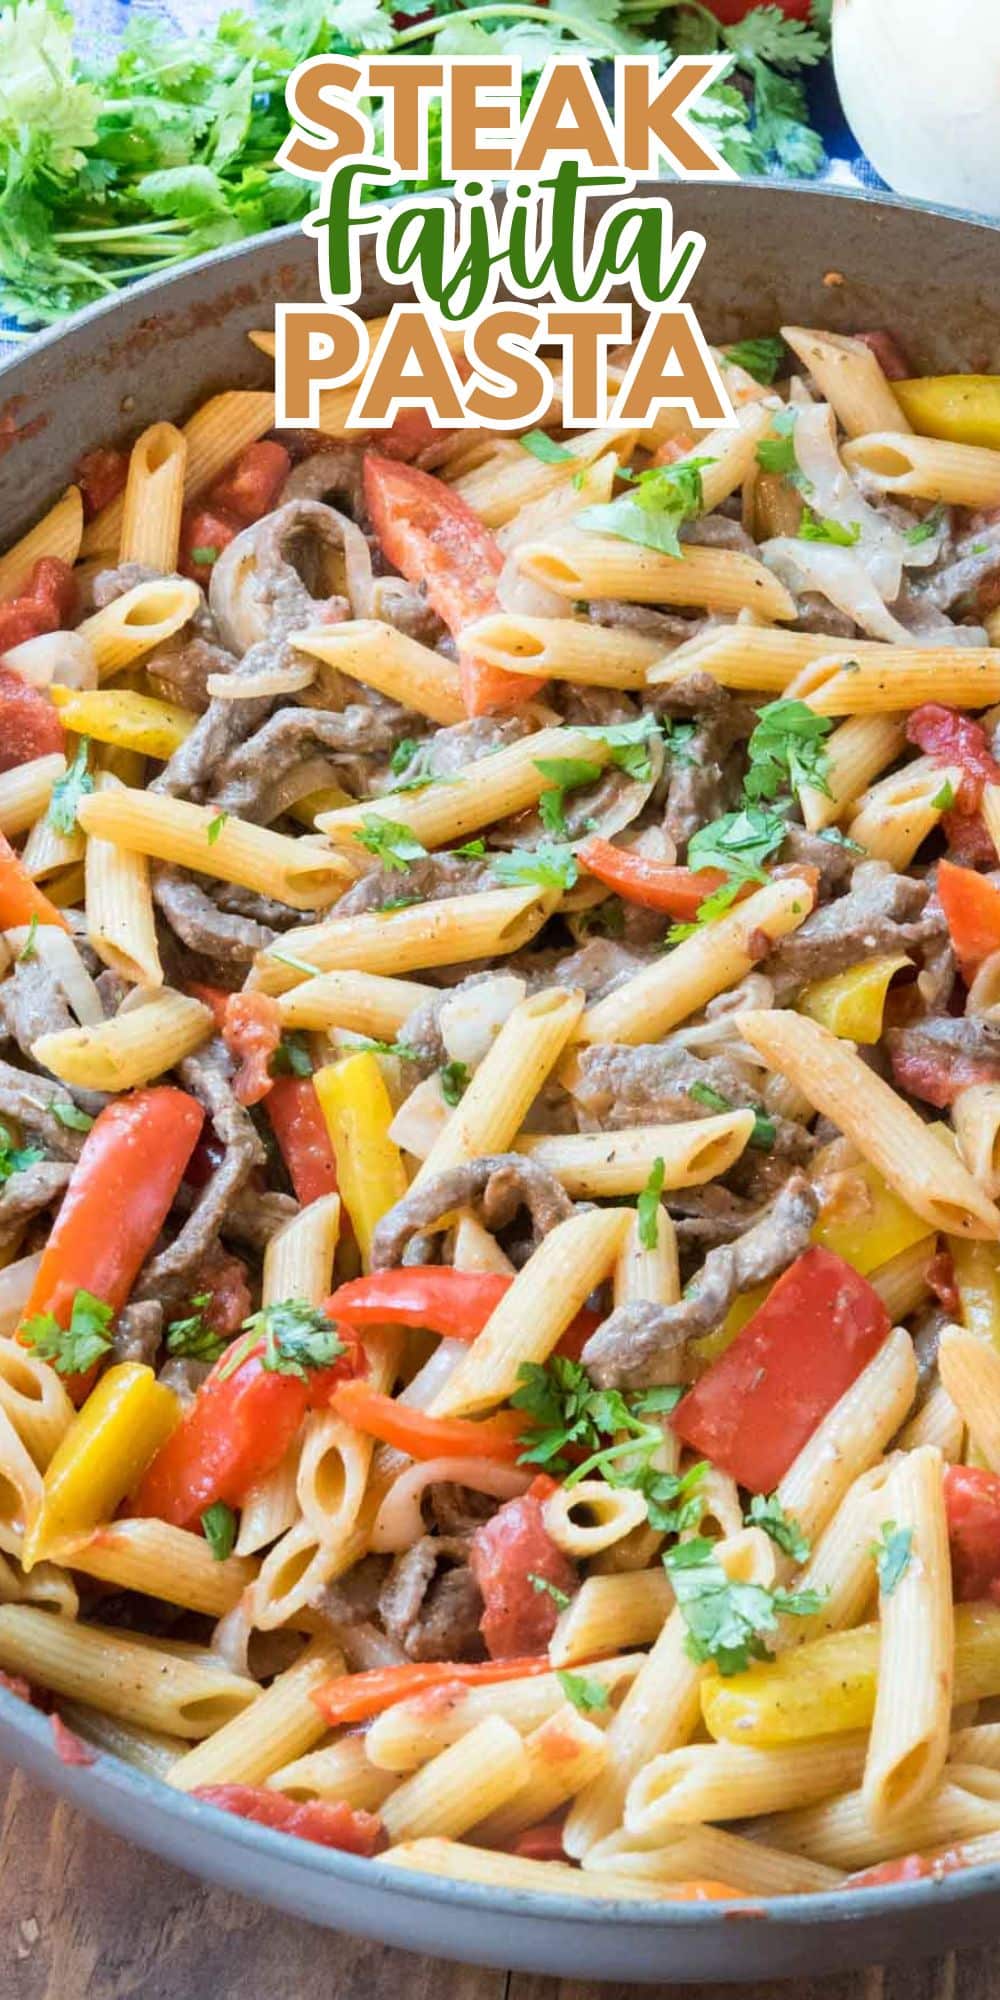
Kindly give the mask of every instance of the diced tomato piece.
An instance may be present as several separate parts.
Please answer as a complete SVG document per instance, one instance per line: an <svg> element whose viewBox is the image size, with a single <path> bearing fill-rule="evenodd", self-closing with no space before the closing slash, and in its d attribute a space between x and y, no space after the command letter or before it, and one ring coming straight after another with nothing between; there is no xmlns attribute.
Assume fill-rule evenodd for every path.
<svg viewBox="0 0 1000 2000"><path fill-rule="evenodd" d="M846 1876L837 1886L841 1891L913 1882L954 1872L967 1865L959 1849L949 1849L934 1855L925 1856L915 1852L878 1864Z"/></svg>
<svg viewBox="0 0 1000 2000"><path fill-rule="evenodd" d="M0 1685L9 1693L30 1704L33 1700L33 1691L30 1683L25 1677L0 1670Z"/></svg>
<svg viewBox="0 0 1000 2000"><path fill-rule="evenodd" d="M986 733L981 724L960 711L935 703L925 703L910 713L906 727L907 740L941 765L957 765L964 774L958 802L964 812L971 813L979 807L984 784L1000 783L1000 766L990 752Z"/></svg>
<svg viewBox="0 0 1000 2000"><path fill-rule="evenodd" d="M311 1077L281 1076L274 1079L264 1101L267 1114L298 1200L304 1205L337 1191L337 1171L328 1131Z"/></svg>
<svg viewBox="0 0 1000 2000"><path fill-rule="evenodd" d="M949 859L960 865L972 868L994 869L999 864L997 850L980 811L966 813L956 807L942 815L941 825L949 847Z"/></svg>
<svg viewBox="0 0 1000 2000"><path fill-rule="evenodd" d="M65 748L65 733L57 710L48 698L13 671L0 667L0 773ZM0 647L3 643L3 624L6 607L0 607Z"/></svg>
<svg viewBox="0 0 1000 2000"><path fill-rule="evenodd" d="M912 1045L902 1040L891 1047L891 1062L894 1081L904 1091L939 1109L950 1107L963 1089L976 1084L991 1084L1000 1081L1000 1056L967 1054L955 1049L935 1048L932 1044Z"/></svg>
<svg viewBox="0 0 1000 2000"><path fill-rule="evenodd" d="M270 1064L281 1040L282 1021L277 1002L271 997L259 992L239 992L228 996L224 1015L223 1038L232 1055L240 1064L232 1086L238 1102L248 1106L260 1102L272 1088Z"/></svg>
<svg viewBox="0 0 1000 2000"><path fill-rule="evenodd" d="M91 520L123 492L127 481L129 459L127 453L110 447L101 446L83 454L75 467L74 478L82 494L85 518Z"/></svg>
<svg viewBox="0 0 1000 2000"><path fill-rule="evenodd" d="M208 589L214 564L218 557L240 531L242 524L236 517L226 514L221 509L202 505L194 508L185 508L182 520L178 566L181 573Z"/></svg>
<svg viewBox="0 0 1000 2000"><path fill-rule="evenodd" d="M874 353L887 380L901 380L911 377L912 369L901 346L893 334L884 329L875 329L854 335ZM807 18L808 6L801 7L792 1L799 18ZM785 12L792 12L792 6L786 5Z"/></svg>
<svg viewBox="0 0 1000 2000"><path fill-rule="evenodd" d="M556 1598L530 1581L533 1577L570 1596L579 1585L575 1566L551 1539L544 1525L541 1499L532 1491L506 1503L473 1533L469 1565L483 1596L485 1609L479 1626L492 1659L545 1652L560 1613Z"/></svg>
<svg viewBox="0 0 1000 2000"><path fill-rule="evenodd" d="M444 445L451 439L459 435L456 431L433 426L426 411L421 409L401 410L391 427L378 435L377 448L382 456L403 461L411 461L434 445Z"/></svg>
<svg viewBox="0 0 1000 2000"><path fill-rule="evenodd" d="M753 1492L772 1492L820 1422L871 1361L890 1331L889 1315L874 1288L839 1256L817 1245L795 1260L729 1347L682 1400L671 1421L677 1436Z"/></svg>
<svg viewBox="0 0 1000 2000"><path fill-rule="evenodd" d="M242 1259L216 1245L201 1262L191 1286L192 1296L199 1296L206 1292L210 1293L209 1302L202 1310L205 1323L221 1338L231 1339L239 1330L253 1309L253 1300L247 1281L247 1266Z"/></svg>
<svg viewBox="0 0 1000 2000"><path fill-rule="evenodd" d="M513 1842L509 1851L520 1857L540 1860L564 1862L568 1860L563 1844L564 1817L542 1822L537 1825L524 1829Z"/></svg>
<svg viewBox="0 0 1000 2000"><path fill-rule="evenodd" d="M56 558L44 558L35 564L23 589L19 594L0 605L0 655L29 639L69 625L77 612L78 598L76 582L68 565Z"/></svg>
<svg viewBox="0 0 1000 2000"><path fill-rule="evenodd" d="M318 1844L370 1858L387 1844L381 1821L378 1816L338 1801L319 1800L298 1802L275 1790L253 1785L225 1784L193 1788L190 1795L225 1811Z"/></svg>
<svg viewBox="0 0 1000 2000"><path fill-rule="evenodd" d="M972 870L942 860L938 866L937 893L944 912L952 942L964 976L969 984L985 959L1000 948L1000 888Z"/></svg>
<svg viewBox="0 0 1000 2000"><path fill-rule="evenodd" d="M1000 1476L984 1468L949 1464L945 1468L943 1482L950 1546L954 1595L957 1602L966 1602L989 1597L1000 1603Z"/></svg>
<svg viewBox="0 0 1000 2000"><path fill-rule="evenodd" d="M960 1298L957 1286L953 1259L949 1250L939 1250L925 1268L925 1280L943 1308L952 1315L958 1314L960 1305Z"/></svg>
<svg viewBox="0 0 1000 2000"><path fill-rule="evenodd" d="M64 1765L77 1766L89 1766L96 1762L97 1752L65 1724L58 1711L52 1711L49 1720L56 1754Z"/></svg>
<svg viewBox="0 0 1000 2000"><path fill-rule="evenodd" d="M206 497L209 507L222 510L225 515L234 515L242 524L251 524L273 509L291 469L291 456L284 446L272 440L261 440L248 445L212 485Z"/></svg>

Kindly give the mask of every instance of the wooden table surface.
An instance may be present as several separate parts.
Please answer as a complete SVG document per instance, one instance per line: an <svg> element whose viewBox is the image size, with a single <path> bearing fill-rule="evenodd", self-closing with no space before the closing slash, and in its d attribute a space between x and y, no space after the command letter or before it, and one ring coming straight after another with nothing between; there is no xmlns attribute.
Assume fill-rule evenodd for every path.
<svg viewBox="0 0 1000 2000"><path fill-rule="evenodd" d="M584 1984L468 1967L416 1957L317 1929L199 1881L128 1845L28 1782L23 1775L0 1765L0 1794L3 1800L0 1873L0 2000L641 2000L658 1989ZM983 1950L910 1966L816 1982L745 1988L676 1988L677 2000L759 2000L805 2000L996 2000L1000 1983L995 1950Z"/></svg>

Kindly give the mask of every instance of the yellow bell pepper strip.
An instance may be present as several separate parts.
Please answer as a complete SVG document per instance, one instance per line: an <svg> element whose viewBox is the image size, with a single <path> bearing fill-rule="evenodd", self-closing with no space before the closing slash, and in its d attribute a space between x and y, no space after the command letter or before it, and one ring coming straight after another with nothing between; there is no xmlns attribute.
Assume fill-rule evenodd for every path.
<svg viewBox="0 0 1000 2000"><path fill-rule="evenodd" d="M81 691L57 685L49 690L65 726L78 734L102 743L130 750L164 761L169 759L189 735L197 719L191 712L173 704L122 687Z"/></svg>
<svg viewBox="0 0 1000 2000"><path fill-rule="evenodd" d="M948 1246L952 1259L959 1298L959 1316L964 1327L1000 1349L1000 1257L994 1245L949 1237Z"/></svg>
<svg viewBox="0 0 1000 2000"><path fill-rule="evenodd" d="M120 1502L135 1488L149 1463L181 1419L180 1401L169 1388L158 1382L151 1367L125 1362L108 1370L92 1391L54 1453L44 1477L42 1509L24 1540L22 1562L26 1571L66 1541L78 1538L111 1519Z"/></svg>
<svg viewBox="0 0 1000 2000"><path fill-rule="evenodd" d="M389 1127L395 1114L375 1054L365 1050L316 1071L313 1081L327 1127L336 1162L338 1187L358 1241L365 1269L370 1269L372 1239L377 1221L406 1194L407 1178L399 1149L389 1137Z"/></svg>
<svg viewBox="0 0 1000 2000"><path fill-rule="evenodd" d="M717 1740L754 1747L765 1747L869 1727L874 1713L880 1646L879 1625L869 1624L853 1630L828 1634L768 1663L756 1664L745 1672L726 1678L711 1673L702 1684L702 1714L710 1734ZM953 1699L955 1706L1000 1694L1000 1606L984 1601L955 1606L955 1675Z"/></svg>
<svg viewBox="0 0 1000 2000"><path fill-rule="evenodd" d="M799 998L798 1009L840 1037L864 1044L876 1044L881 1037L886 996L894 974L912 963L905 954L875 958L849 968L838 975L811 983L804 988Z"/></svg>
<svg viewBox="0 0 1000 2000"><path fill-rule="evenodd" d="M919 433L955 442L1000 449L1000 376L963 374L893 380L892 389L912 427Z"/></svg>

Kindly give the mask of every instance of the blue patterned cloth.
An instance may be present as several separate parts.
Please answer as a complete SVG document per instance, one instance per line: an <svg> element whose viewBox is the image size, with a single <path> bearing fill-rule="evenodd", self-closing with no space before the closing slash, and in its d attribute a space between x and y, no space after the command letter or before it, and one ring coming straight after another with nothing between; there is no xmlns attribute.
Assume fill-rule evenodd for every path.
<svg viewBox="0 0 1000 2000"><path fill-rule="evenodd" d="M92 52L114 49L130 20L143 15L154 15L173 24L181 35L193 34L213 23L228 0L116 0L114 0L71 0L77 28L77 42ZM885 188L886 184L859 151L843 116L830 63L825 63L806 80L813 120L822 137L827 155L827 165L819 179L825 183L845 187ZM17 322L0 314L0 359L25 347L23 331L18 339L5 337L8 330L12 333ZM250 7L254 0L242 0Z"/></svg>

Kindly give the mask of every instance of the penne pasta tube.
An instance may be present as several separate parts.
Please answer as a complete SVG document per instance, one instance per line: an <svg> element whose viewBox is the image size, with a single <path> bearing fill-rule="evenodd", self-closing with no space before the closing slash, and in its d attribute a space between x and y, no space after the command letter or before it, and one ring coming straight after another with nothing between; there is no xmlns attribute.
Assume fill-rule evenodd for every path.
<svg viewBox="0 0 1000 2000"><path fill-rule="evenodd" d="M610 450L624 463L634 447L636 432L597 428L572 434L548 456L535 456L518 440L514 450L456 478L453 489L478 514L487 527L498 528L511 521L522 508L547 499Z"/></svg>
<svg viewBox="0 0 1000 2000"><path fill-rule="evenodd" d="M97 1748L117 1757L151 1776L163 1779L187 1747L183 1739L129 1725L80 1702L64 1699L59 1704L59 1713L63 1721L72 1731Z"/></svg>
<svg viewBox="0 0 1000 2000"><path fill-rule="evenodd" d="M869 1281L880 1296L892 1322L897 1323L909 1317L930 1296L926 1273L935 1249L934 1238L927 1236L909 1245L892 1258L867 1273Z"/></svg>
<svg viewBox="0 0 1000 2000"><path fill-rule="evenodd" d="M515 1149L555 1176L573 1198L596 1198L641 1193L658 1161L663 1163L662 1188L674 1189L700 1185L725 1173L743 1153L754 1126L754 1112L743 1110L670 1125L621 1128L605 1133L524 1136L517 1140Z"/></svg>
<svg viewBox="0 0 1000 2000"><path fill-rule="evenodd" d="M0 1406L0 1548L20 1557L24 1540L32 1531L41 1516L44 1500L43 1476L5 1409Z"/></svg>
<svg viewBox="0 0 1000 2000"><path fill-rule="evenodd" d="M955 443L906 431L899 426L872 432L845 444L841 456L850 471L860 471L881 491L976 509L990 508L1000 503L1000 451L969 444Z"/></svg>
<svg viewBox="0 0 1000 2000"><path fill-rule="evenodd" d="M978 1335L951 1324L943 1329L939 1345L939 1371L941 1383L991 1469L1000 1472L1000 1353Z"/></svg>
<svg viewBox="0 0 1000 2000"><path fill-rule="evenodd" d="M960 792L961 772L958 766L945 767L928 757L915 759L901 769L880 780L854 802L853 816L848 819L847 837L865 850L869 858L887 861L897 873L905 871L925 839L937 828L945 811Z"/></svg>
<svg viewBox="0 0 1000 2000"><path fill-rule="evenodd" d="M721 613L751 610L760 618L792 621L796 615L794 600L776 577L755 558L735 551L685 543L679 559L631 542L569 526L548 539L523 544L515 554L520 575L566 599L624 599L628 602L699 606Z"/></svg>
<svg viewBox="0 0 1000 2000"><path fill-rule="evenodd" d="M867 1739L862 1731L817 1741L772 1749L743 1748L728 1744L689 1745L660 1754L638 1772L629 1787L625 1804L624 1822L627 1833L647 1844L669 1838L677 1827L706 1821L742 1819L809 1805L858 1784L864 1770Z"/></svg>
<svg viewBox="0 0 1000 2000"><path fill-rule="evenodd" d="M343 1655L328 1638L314 1638L297 1661L257 1695L251 1711L239 1713L172 1766L166 1782L185 1792L210 1784L258 1784L278 1768L312 1748L326 1732L326 1724L312 1696L318 1688L344 1672Z"/></svg>
<svg viewBox="0 0 1000 2000"><path fill-rule="evenodd" d="M297 1477L302 1432L292 1441L282 1459L273 1471L251 1484L243 1497L234 1552L239 1558L251 1556L277 1542L298 1520Z"/></svg>
<svg viewBox="0 0 1000 2000"><path fill-rule="evenodd" d="M288 642L299 652L321 660L335 669L443 726L466 721L466 708L462 696L458 669L452 662L393 627L373 618L308 628L291 634Z"/></svg>
<svg viewBox="0 0 1000 2000"><path fill-rule="evenodd" d="M479 892L381 914L371 913L323 922L284 934L283 940L259 953L247 986L272 994L283 994L314 972L357 971L380 974L400 973L503 955L517 951L533 937L549 915L550 899L535 886Z"/></svg>
<svg viewBox="0 0 1000 2000"><path fill-rule="evenodd" d="M659 640L625 629L607 628L579 619L533 617L499 611L489 615L462 629L462 645L484 663L529 676L637 691L645 686L648 670L663 657L664 647Z"/></svg>
<svg viewBox="0 0 1000 2000"><path fill-rule="evenodd" d="M992 783L985 783L982 792L980 810L990 836L995 842L1000 830L1000 786Z"/></svg>
<svg viewBox="0 0 1000 2000"><path fill-rule="evenodd" d="M676 1231L668 1211L658 1202L654 1214L653 1244L644 1241L638 1215L633 1217L627 1230L614 1275L614 1306L638 1301L672 1304L678 1302L681 1294Z"/></svg>
<svg viewBox="0 0 1000 2000"><path fill-rule="evenodd" d="M232 1608L256 1574L256 1566L234 1555L218 1561L204 1536L152 1517L116 1520L66 1548L67 1566L120 1588L164 1599L187 1610L218 1619Z"/></svg>
<svg viewBox="0 0 1000 2000"><path fill-rule="evenodd" d="M575 1559L584 1560L603 1551L646 1522L647 1513L644 1495L633 1489L611 1487L602 1479L582 1480L572 1488L561 1486L543 1504L543 1518L547 1533L556 1546Z"/></svg>
<svg viewBox="0 0 1000 2000"><path fill-rule="evenodd" d="M719 685L780 695L803 669L831 652L830 634L802 633L738 620L732 624L711 626L666 654L648 672L647 685L671 685L695 671L706 671ZM886 658L896 649L882 642L859 641L852 656Z"/></svg>
<svg viewBox="0 0 1000 2000"><path fill-rule="evenodd" d="M673 1593L664 1568L659 1567L588 1576L560 1616L549 1645L549 1656L553 1667L566 1667L608 1653L621 1646L641 1646L654 1641L673 1607Z"/></svg>
<svg viewBox="0 0 1000 2000"><path fill-rule="evenodd" d="M436 990L429 984L367 972L340 971L311 977L281 996L279 1006L284 1026L290 1029L321 1030L337 1027L380 1040L394 1040L415 1008L433 997Z"/></svg>
<svg viewBox="0 0 1000 2000"><path fill-rule="evenodd" d="M782 337L813 378L823 400L829 403L842 427L852 439L879 431L910 432L909 424L872 347L854 336L796 326L782 327Z"/></svg>
<svg viewBox="0 0 1000 2000"><path fill-rule="evenodd" d="M163 987L164 976L159 954L148 857L93 836L87 841L84 862L87 927L89 942L101 961L130 983L145 988ZM119 781L108 772L101 772L96 781L98 791L113 790Z"/></svg>
<svg viewBox="0 0 1000 2000"><path fill-rule="evenodd" d="M438 1754L392 1791L381 1807L382 1822L391 1842L418 1839L432 1832L453 1839L502 1807L529 1782L531 1766L526 1745L514 1727L497 1715L483 1720L466 1737Z"/></svg>
<svg viewBox="0 0 1000 2000"><path fill-rule="evenodd" d="M184 476L184 499L189 499L202 490L250 443L263 436L273 426L275 406L273 392L237 390L211 397L182 426L186 449ZM124 493L99 511L83 532L80 552L85 556L108 554L118 558L125 512Z"/></svg>
<svg viewBox="0 0 1000 2000"><path fill-rule="evenodd" d="M337 1742L297 1758L276 1770L265 1781L267 1788L283 1792L288 1797L301 1802L326 1799L376 1813L396 1783L396 1774L376 1769L366 1756L363 1737L356 1735L345 1735Z"/></svg>
<svg viewBox="0 0 1000 2000"><path fill-rule="evenodd" d="M583 1012L583 991L553 987L525 998L509 1014L411 1184L416 1188L436 1175L473 1159L507 1150L577 1025Z"/></svg>
<svg viewBox="0 0 1000 2000"><path fill-rule="evenodd" d="M818 832L835 823L885 769L903 752L906 743L905 722L894 715L864 714L850 717L833 730L824 745L826 756L826 793L809 786L800 786L798 795L804 821L809 831Z"/></svg>
<svg viewBox="0 0 1000 2000"><path fill-rule="evenodd" d="M403 825L428 849L461 840L496 821L533 807L550 782L538 762L555 758L582 758L601 768L608 760L611 750L605 740L587 730L559 726L540 730L470 763L458 778L438 780L415 792L386 795L321 816L318 824L335 845L357 854L356 834L371 820L382 816Z"/></svg>
<svg viewBox="0 0 1000 2000"><path fill-rule="evenodd" d="M179 631L192 617L201 599L197 584L180 577L166 577L136 584L105 607L85 618L77 629L92 649L101 679L106 679L145 655Z"/></svg>
<svg viewBox="0 0 1000 2000"><path fill-rule="evenodd" d="M584 1872L611 1869L634 1884L719 1880L752 1896L815 1893L837 1888L844 1878L842 1872L800 1855L714 1827L694 1826L675 1830L666 1844L656 1848L634 1846L628 1833L617 1833L596 1844L582 1860Z"/></svg>
<svg viewBox="0 0 1000 2000"><path fill-rule="evenodd" d="M546 1360L591 1291L609 1274L622 1243L629 1213L619 1209L592 1210L570 1216L551 1230L516 1276L472 1346L466 1352L430 1407L434 1417L476 1413L506 1399L516 1387L521 1364Z"/></svg>
<svg viewBox="0 0 1000 2000"><path fill-rule="evenodd" d="M6 1414L18 1438L38 1468L43 1472L73 1420L75 1412L71 1399L55 1370L15 1339L0 1336L0 1409ZM11 1315L11 1330L19 1320L38 1266L37 1258L22 1260L29 1268L20 1304ZM20 1266L7 1266L0 1276L9 1282L5 1288L10 1299L15 1297L15 1287L9 1281Z"/></svg>
<svg viewBox="0 0 1000 2000"><path fill-rule="evenodd" d="M524 1739L523 1746L527 1761L527 1777L511 1798L482 1820L473 1828L476 1844L503 1846L513 1841L523 1829L546 1821L602 1769L606 1755L606 1739L603 1732L568 1703Z"/></svg>
<svg viewBox="0 0 1000 2000"><path fill-rule="evenodd" d="M338 1193L314 1199L270 1238L265 1251L262 1281L262 1303L264 1307L289 1299L302 1300L314 1307L320 1306L331 1291L334 1258L340 1230L341 1202Z"/></svg>
<svg viewBox="0 0 1000 2000"><path fill-rule="evenodd" d="M856 1625L872 1607L877 1589L871 1549L878 1532L876 1514L882 1503L882 1496L890 1465L884 1459L854 1478L829 1521L815 1541L809 1557L797 1575L795 1586L799 1592L815 1591L820 1601L817 1610L804 1616L784 1617L771 1649L782 1652L814 1640L825 1633Z"/></svg>
<svg viewBox="0 0 1000 2000"><path fill-rule="evenodd" d="M586 1043L621 1042L631 1044L657 1041L671 1028L702 1008L709 1000L746 977L762 954L762 938L778 939L799 927L812 908L814 897L809 883L792 875L766 884L714 923L704 927L586 1009L577 1036Z"/></svg>
<svg viewBox="0 0 1000 2000"><path fill-rule="evenodd" d="M130 454L127 480L123 498L122 528L118 554L119 564L135 562L164 575L177 569L187 447L185 435L173 425L165 422L152 425L137 439Z"/></svg>
<svg viewBox="0 0 1000 2000"><path fill-rule="evenodd" d="M41 1036L32 1046L33 1059L65 1083L82 1088L120 1092L144 1084L166 1072L201 1045L214 1031L211 1013L202 1003L189 996L164 988L137 1007L121 1012L99 1026L85 1026Z"/></svg>
<svg viewBox="0 0 1000 2000"><path fill-rule="evenodd" d="M222 1727L256 1703L261 1693L255 1682L217 1667L208 1668L145 1642L97 1625L83 1625L25 1605L4 1605L0 1607L0 1665L10 1672L25 1674L57 1695L79 1700L126 1723L182 1738L199 1738Z"/></svg>
<svg viewBox="0 0 1000 2000"><path fill-rule="evenodd" d="M973 1766L955 1765L922 1802L877 1827L873 1826L863 1790L848 1791L838 1798L758 1821L761 1838L792 1847L829 1866L856 1871L913 1851L928 1851L975 1834L994 1832L1000 1827L1000 1774Z"/></svg>
<svg viewBox="0 0 1000 2000"><path fill-rule="evenodd" d="M0 1267L0 1335L9 1335L15 1331L32 1290L41 1260L41 1251ZM56 1379L47 1365L35 1362L40 1382L51 1376ZM28 1361L27 1351L20 1348L18 1343L12 1343ZM34 1393L26 1384L25 1392L29 1397ZM1 1352L5 1352L8 1344L5 1340ZM40 1387L37 1392L40 1398L42 1392Z"/></svg>
<svg viewBox="0 0 1000 2000"><path fill-rule="evenodd" d="M785 690L786 698L803 700L818 714L834 716L908 711L926 702L936 700L963 707L982 708L1000 698L1000 648L907 648L885 647L882 657L876 660L853 647L831 649L802 669Z"/></svg>
<svg viewBox="0 0 1000 2000"><path fill-rule="evenodd" d="M782 1478L777 1489L781 1505L795 1517L807 1539L814 1540L828 1524L856 1478L875 1465L911 1407L917 1387L917 1366L911 1339L905 1328L895 1328L861 1374L823 1417Z"/></svg>
<svg viewBox="0 0 1000 2000"><path fill-rule="evenodd" d="M10 838L26 831L47 812L54 784L66 774L66 760L60 753L56 752L18 765L0 774L0 833Z"/></svg>
<svg viewBox="0 0 1000 2000"><path fill-rule="evenodd" d="M971 1173L993 1199L1000 1193L1000 1087L994 1084L974 1084L959 1091L952 1107L952 1120L961 1154Z"/></svg>
<svg viewBox="0 0 1000 2000"><path fill-rule="evenodd" d="M943 1460L955 1464L962 1459L966 1436L965 1423L943 1383L939 1381L933 1385L922 1405L900 1432L896 1443L901 1451L912 1451L924 1446L935 1446L940 1452Z"/></svg>
<svg viewBox="0 0 1000 2000"><path fill-rule="evenodd" d="M686 1644L688 1629L680 1608L673 1609L607 1729L607 1765L575 1800L564 1827L563 1846L576 1859L621 1824L628 1788L639 1771L658 1755L686 1743L694 1731L699 1715L700 1685L705 1669L692 1658ZM730 1578L766 1585L773 1579L774 1565L770 1544L759 1530L747 1530L716 1545L715 1555Z"/></svg>
<svg viewBox="0 0 1000 2000"><path fill-rule="evenodd" d="M960 1237L993 1239L1000 1235L1000 1213L933 1128L925 1124L888 1084L874 1074L849 1046L812 1020L788 1010L755 1010L736 1015L737 1028L769 1065L800 1086L816 1109L836 1123L911 1208L932 1226Z"/></svg>
<svg viewBox="0 0 1000 2000"><path fill-rule="evenodd" d="M401 1773L412 1771L449 1745L468 1739L469 1733L483 1719L496 1714L510 1723L525 1737L565 1706L566 1694L556 1671L484 1686L457 1689L447 1705L416 1695L394 1704L371 1721L365 1736L366 1753L375 1767ZM588 1664L587 1677L608 1690L610 1700L607 1708L594 1710L591 1718L599 1728L611 1714L613 1703L644 1664L645 1655L634 1653Z"/></svg>
<svg viewBox="0 0 1000 2000"><path fill-rule="evenodd" d="M943 1462L937 1448L925 1446L894 1458L883 1496L889 1524L882 1534L908 1537L903 1563L887 1576L888 1555L880 1563L880 1610L881 1640L875 1710L861 1790L872 1826L883 1829L920 1808L939 1779L947 1754L952 1701L954 1634L950 1559L942 1480Z"/></svg>
<svg viewBox="0 0 1000 2000"><path fill-rule="evenodd" d="M495 1850L476 1847L464 1841L426 1837L392 1846L381 1859L384 1865L502 1889L556 1894L584 1901L648 1901L652 1899L671 1900L670 1888L659 1884L636 1883L612 1873L590 1874L555 1862L535 1860Z"/></svg>
<svg viewBox="0 0 1000 2000"><path fill-rule="evenodd" d="M0 601L17 596L29 581L36 563L45 558L55 558L72 567L80 551L83 528L83 507L81 491L76 485L70 485L39 522L0 557Z"/></svg>
<svg viewBox="0 0 1000 2000"><path fill-rule="evenodd" d="M295 909L309 909L331 902L348 885L348 872L340 858L304 839L296 839L187 801L147 791L124 787L90 793L80 800L78 819L84 831L136 853L171 862L209 876L269 895Z"/></svg>

